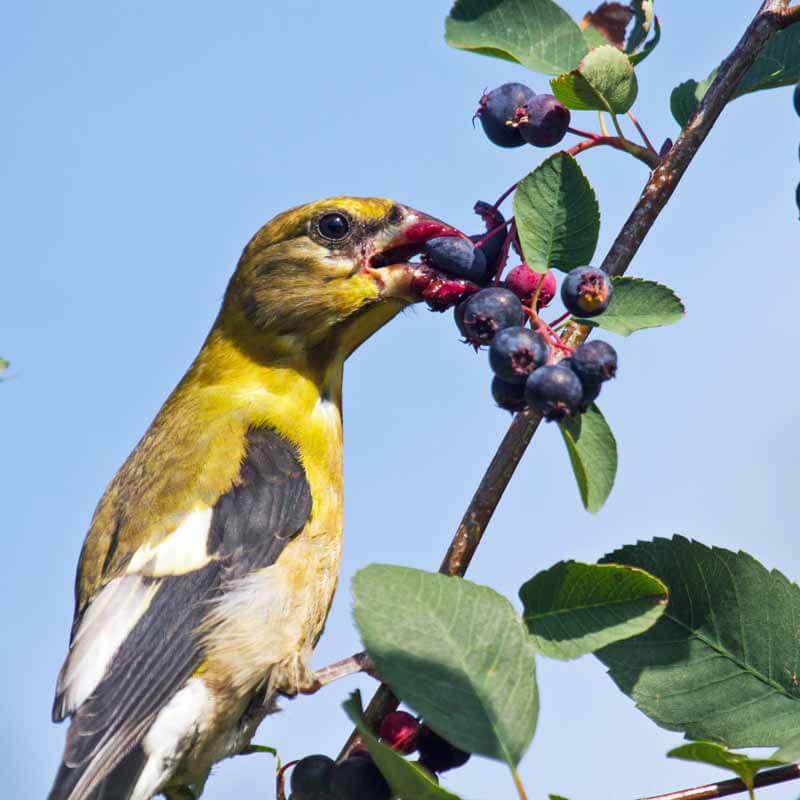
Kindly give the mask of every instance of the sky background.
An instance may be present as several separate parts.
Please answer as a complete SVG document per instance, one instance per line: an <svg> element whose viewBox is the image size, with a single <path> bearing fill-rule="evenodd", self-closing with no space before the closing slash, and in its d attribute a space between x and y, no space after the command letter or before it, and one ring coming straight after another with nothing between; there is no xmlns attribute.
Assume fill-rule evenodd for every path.
<svg viewBox="0 0 800 800"><path fill-rule="evenodd" d="M480 228L470 209L476 199L491 200L548 154L548 150L494 148L469 122L483 89L514 79L546 92L546 80L515 65L451 50L441 38L447 2L267 2L65 3L41 1L6 5L0 32L0 90L5 111L0 137L1 355L12 361L9 379L0 386L0 497L4 554L0 567L4 654L0 661L0 797L44 798L59 760L66 728L49 723L54 681L68 644L75 562L94 507L108 482L200 347L241 249L261 223L292 205L334 194L388 195L472 231ZM612 340L620 355L619 379L604 390L601 404L620 443L620 464L615 491L599 516L583 512L557 429L544 425L508 488L468 576L513 598L522 581L561 558L593 560L622 544L676 532L751 554L795 580L800 574L796 537L798 406L798 221L794 204L800 124L787 89L738 99L726 112L637 256L630 273L667 282L684 298L689 316L676 326ZM460 344L452 318L419 308L403 315L356 353L345 372L346 542L340 589L314 662L318 667L361 648L350 615L349 580L367 562L388 562L434 569L510 419L490 401L487 358ZM538 663L542 708L537 735L520 769L531 798L632 798L716 779L723 773L663 758L682 738L658 728L615 688L596 659ZM687 77L703 78L739 38L758 2L735 0L721 14L715 3L661 3L662 45L641 67L637 114L655 141L678 133L668 111L669 90ZM335 755L350 729L339 705L355 687L372 692L370 678L351 678L293 703L264 723L255 741L276 746L285 760L319 752ZM643 165L616 152L591 150L580 158L598 193L603 217L598 262L630 211L647 175ZM252 755L219 765L203 796L209 800L272 797L272 758ZM501 766L476 757L444 783L472 800L514 796L513 786ZM798 787L764 790L774 800L797 797ZM595 127L593 113L573 117L580 127ZM590 5L583 0L565 4L578 17Z"/></svg>

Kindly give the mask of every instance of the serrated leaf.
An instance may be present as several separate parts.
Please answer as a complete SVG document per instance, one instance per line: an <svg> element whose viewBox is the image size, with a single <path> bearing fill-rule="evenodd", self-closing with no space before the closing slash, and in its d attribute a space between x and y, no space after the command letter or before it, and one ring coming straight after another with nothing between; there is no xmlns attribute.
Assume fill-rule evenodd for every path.
<svg viewBox="0 0 800 800"><path fill-rule="evenodd" d="M538 696L535 675L534 649L524 624L508 600L490 589L461 579L409 568L375 564L359 571L353 579L354 617L363 640L381 678L435 730L459 748L516 765L528 747L535 731L538 712Z"/></svg>
<svg viewBox="0 0 800 800"><path fill-rule="evenodd" d="M592 404L586 412L558 423L566 446L584 507L593 514L599 511L612 490L617 468L617 450L615 438L602 414L596 405Z"/></svg>
<svg viewBox="0 0 800 800"><path fill-rule="evenodd" d="M554 94L563 104L572 109L607 111L615 114L627 112L635 101L638 90L638 84L632 64L628 56L612 45L604 45L589 52L576 69L558 76L550 81Z"/></svg>
<svg viewBox="0 0 800 800"><path fill-rule="evenodd" d="M635 67L649 56L659 43L661 38L661 27L657 16L654 19L654 31L653 35L639 52L629 54L630 61Z"/></svg>
<svg viewBox="0 0 800 800"><path fill-rule="evenodd" d="M653 627L641 635L615 643L596 653L619 688L634 699L638 708L662 727L683 732L687 738L713 740L728 747L781 746L800 733L800 636L800 588L775 570L769 571L748 554L712 547L678 536L627 546L604 557L602 561L637 566L660 578L668 586L670 598L666 611Z"/></svg>
<svg viewBox="0 0 800 800"><path fill-rule="evenodd" d="M574 158L560 151L549 157L519 183L514 196L514 208L517 230L526 262L534 270L545 273L550 267L565 271L590 263L597 245L600 225L599 207L594 191Z"/></svg>
<svg viewBox="0 0 800 800"><path fill-rule="evenodd" d="M628 38L626 50L629 54L635 52L638 48L646 39L654 19L654 4L653 0L632 0L631 7L634 17L634 26Z"/></svg>
<svg viewBox="0 0 800 800"><path fill-rule="evenodd" d="M536 72L552 75L568 71L575 67L588 50L580 29L571 17L552 0L456 0L446 21L445 39L452 47L515 61Z"/></svg>
<svg viewBox="0 0 800 800"><path fill-rule="evenodd" d="M625 336L639 330L673 324L684 316L685 308L679 297L669 288L656 282L627 276L612 277L614 290L611 301L605 312L590 319L580 319L581 323L598 327Z"/></svg>
<svg viewBox="0 0 800 800"><path fill-rule="evenodd" d="M363 710L360 692L355 691L343 705L345 711L359 732L373 760L391 788L393 797L397 797L401 800L459 800L458 796L448 791L439 785L422 769L388 746L381 743L373 734L363 719Z"/></svg>
<svg viewBox="0 0 800 800"><path fill-rule="evenodd" d="M753 64L742 78L731 98L731 100L752 92L796 84L800 78L800 26L792 25L779 31L770 39ZM670 104L673 115L678 123L683 127L699 105L718 71L717 66L705 80L699 83L691 80L686 81L675 88L671 95Z"/></svg>
<svg viewBox="0 0 800 800"><path fill-rule="evenodd" d="M538 652L548 657L567 660L589 653L622 639L639 634L651 627L663 612L667 602L667 589L661 581L642 570L623 565L605 564L588 564L569 561L557 563L549 569L539 573L521 587L519 595L524 607L523 618L533 638Z"/></svg>
<svg viewBox="0 0 800 800"><path fill-rule="evenodd" d="M738 776L749 790L752 791L754 778L757 772L765 768L779 766L786 762L772 758L755 759L741 753L735 753L716 743L708 741L700 741L682 745L671 750L667 753L668 757L687 761L698 762L715 766L732 772Z"/></svg>

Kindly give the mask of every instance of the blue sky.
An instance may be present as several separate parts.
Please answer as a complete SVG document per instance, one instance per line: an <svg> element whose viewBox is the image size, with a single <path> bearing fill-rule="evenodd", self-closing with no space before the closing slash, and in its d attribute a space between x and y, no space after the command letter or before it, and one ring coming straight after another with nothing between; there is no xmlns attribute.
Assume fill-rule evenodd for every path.
<svg viewBox="0 0 800 800"><path fill-rule="evenodd" d="M546 80L517 66L450 50L442 41L445 2L229 3L71 4L50 1L5 9L0 64L6 123L0 127L0 244L4 267L0 354L12 361L11 378L0 386L0 494L4 556L0 568L6 656L0 662L0 795L11 798L43 798L55 770L66 730L48 722L54 681L68 642L75 561L96 500L200 346L241 248L254 231L275 213L300 202L341 193L391 196L471 230L473 201L490 200L545 157L547 150L493 148L469 122L483 87L519 79L544 92ZM582 511L557 430L544 428L529 451L493 521L469 576L514 597L521 582L563 557L593 560L623 543L677 532L752 554L796 580L800 574L795 538L798 419L798 223L793 201L800 127L787 90L738 99L727 111L636 258L631 273L664 281L680 292L690 313L675 327L612 340L620 353L620 376L603 394L602 405L620 443L620 469L613 496L597 517ZM349 611L349 579L359 567L376 560L434 569L509 420L491 404L486 358L459 344L452 318L418 309L402 315L353 357L345 375L347 521L342 582L314 662L320 666L360 649ZM596 659L538 665L543 709L536 738L521 770L531 798L637 797L717 778L718 772L662 758L681 738L654 727L613 685ZM670 87L689 77L704 77L737 40L758 3L736 0L720 15L714 4L662 3L663 42L641 69L637 114L655 140L678 133L667 109ZM372 689L369 678L353 678L290 704L264 724L256 740L277 746L285 759L338 750L349 729L339 705L353 688ZM600 198L603 219L599 254L604 253L644 185L645 167L614 152L594 150L580 156ZM272 760L254 756L221 764L203 795L211 800L271 795ZM471 799L512 796L511 784L499 766L477 757L445 784ZM770 790L774 800L795 797L796 787ZM569 2L566 7L580 17L589 3ZM593 127L592 114L577 114L576 125Z"/></svg>

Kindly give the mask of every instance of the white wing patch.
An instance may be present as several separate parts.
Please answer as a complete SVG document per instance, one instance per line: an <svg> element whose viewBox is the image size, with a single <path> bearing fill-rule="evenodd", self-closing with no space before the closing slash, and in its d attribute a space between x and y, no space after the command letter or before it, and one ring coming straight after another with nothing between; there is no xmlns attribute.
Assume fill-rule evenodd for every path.
<svg viewBox="0 0 800 800"><path fill-rule="evenodd" d="M95 690L104 676L114 656L122 643L148 608L158 588L157 583L135 576L123 576L113 580L102 589L86 610L58 679L57 693L61 698L59 709L62 715L73 713Z"/></svg>
<svg viewBox="0 0 800 800"><path fill-rule="evenodd" d="M211 560L207 552L207 542L213 510L209 506L195 509L185 516L177 528L158 544L154 546L146 544L142 546L134 553L125 570L127 574L143 574L151 576L178 575L202 568Z"/></svg>

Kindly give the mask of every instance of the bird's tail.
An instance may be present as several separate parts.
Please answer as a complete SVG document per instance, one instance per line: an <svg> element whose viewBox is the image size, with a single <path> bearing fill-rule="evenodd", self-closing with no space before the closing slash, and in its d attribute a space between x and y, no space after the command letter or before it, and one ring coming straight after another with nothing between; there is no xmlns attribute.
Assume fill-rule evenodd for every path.
<svg viewBox="0 0 800 800"><path fill-rule="evenodd" d="M126 754L100 783L86 793L79 787L83 775L89 765L70 766L62 762L47 800L130 800L134 789L147 759L142 746L138 744Z"/></svg>

